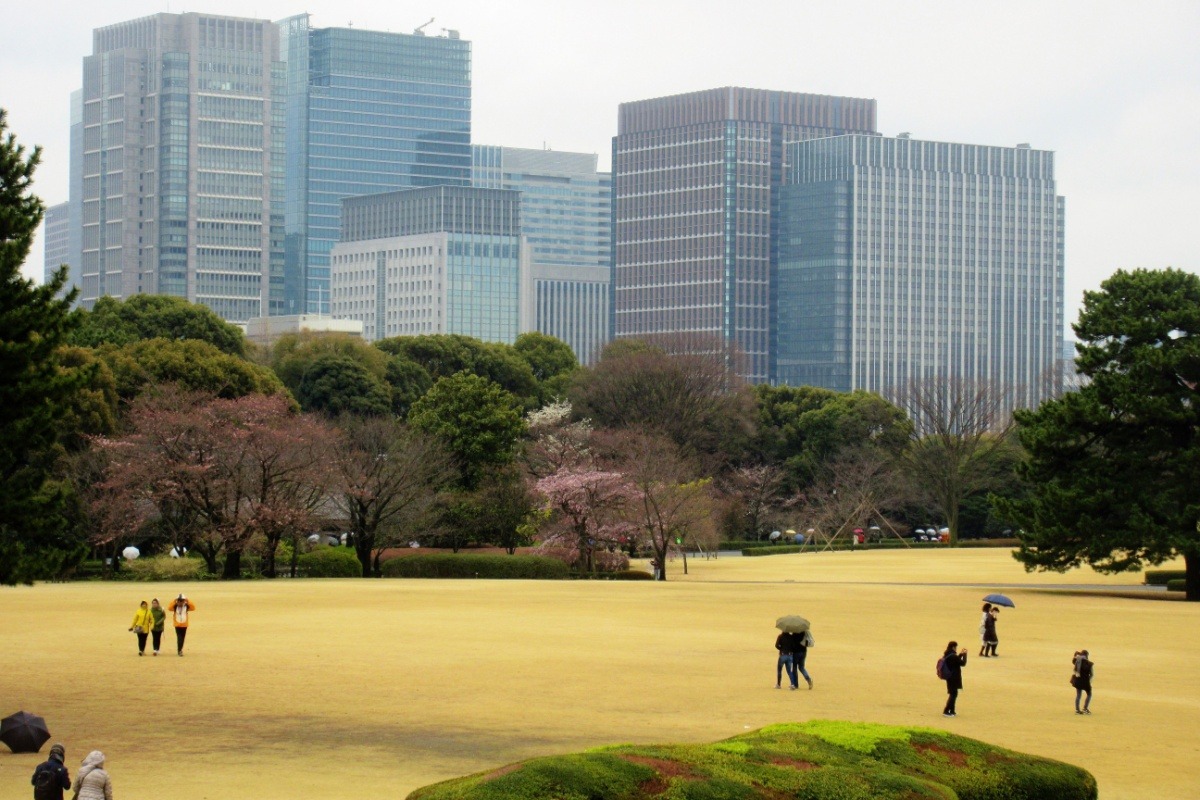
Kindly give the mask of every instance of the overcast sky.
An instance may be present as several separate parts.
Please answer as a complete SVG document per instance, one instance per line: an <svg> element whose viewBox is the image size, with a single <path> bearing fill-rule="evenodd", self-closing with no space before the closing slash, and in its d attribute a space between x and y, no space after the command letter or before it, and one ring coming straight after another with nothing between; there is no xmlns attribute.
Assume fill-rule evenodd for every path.
<svg viewBox="0 0 1200 800"><path fill-rule="evenodd" d="M50 205L67 199L69 93L81 85L81 58L91 51L91 29L163 11L246 15L274 19L308 11L315 26L353 26L406 32L434 17L427 34L453 28L473 44L473 142L598 153L606 170L619 102L729 85L875 98L881 133L911 132L914 138L998 145L1024 143L1055 151L1058 188L1066 199L1066 321L1073 322L1084 290L1094 288L1116 268L1175 266L1200 273L1200 2L1053 2L1049 0L922 2L811 2L807 0L428 0L424 2L305 0L160 0L22 0L6 4L0 29L0 102L19 141L45 147L35 191ZM43 255L39 242L25 271L41 276Z"/></svg>

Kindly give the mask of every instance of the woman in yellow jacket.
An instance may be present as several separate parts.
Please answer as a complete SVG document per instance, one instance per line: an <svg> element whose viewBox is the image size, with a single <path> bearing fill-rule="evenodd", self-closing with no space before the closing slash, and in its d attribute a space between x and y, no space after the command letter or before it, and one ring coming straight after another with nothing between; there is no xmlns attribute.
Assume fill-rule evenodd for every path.
<svg viewBox="0 0 1200 800"><path fill-rule="evenodd" d="M147 601L142 600L135 613L129 630L135 632L137 636L138 646L138 655L143 656L148 637L153 626L153 618Z"/></svg>

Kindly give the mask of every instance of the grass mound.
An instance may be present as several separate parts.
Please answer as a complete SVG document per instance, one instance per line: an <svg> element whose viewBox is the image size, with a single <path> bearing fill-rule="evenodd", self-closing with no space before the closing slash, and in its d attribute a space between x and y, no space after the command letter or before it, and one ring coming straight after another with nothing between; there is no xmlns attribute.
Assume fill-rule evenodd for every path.
<svg viewBox="0 0 1200 800"><path fill-rule="evenodd" d="M817 800L1096 800L1098 787L1092 775L1078 767L989 745L983 742L937 730L829 721L771 726L713 744L649 746L620 745L569 755L537 758L488 772L434 784L411 793L408 800L529 800L540 798L638 800L653 798L688 800L780 800L787 798Z"/></svg>

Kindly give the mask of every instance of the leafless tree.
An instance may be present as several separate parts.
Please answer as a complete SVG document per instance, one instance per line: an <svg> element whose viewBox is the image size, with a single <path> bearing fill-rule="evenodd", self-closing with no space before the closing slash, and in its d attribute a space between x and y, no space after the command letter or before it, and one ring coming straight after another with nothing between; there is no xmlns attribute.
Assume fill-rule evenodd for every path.
<svg viewBox="0 0 1200 800"><path fill-rule="evenodd" d="M945 518L953 546L958 543L960 508L964 500L995 485L1011 465L1009 435L1013 425L1011 388L989 382L957 378L913 381L897 394L896 403L905 409L914 423L913 438L903 457L906 475L917 496L934 507Z"/></svg>
<svg viewBox="0 0 1200 800"><path fill-rule="evenodd" d="M767 531L784 503L785 471L777 464L738 467L722 481L722 488L725 494L736 506L740 528L757 540Z"/></svg>
<svg viewBox="0 0 1200 800"><path fill-rule="evenodd" d="M844 450L826 465L821 477L806 489L796 500L805 525L814 529L827 542L839 534L851 531L857 527L868 528L873 521L884 522L884 527L896 530L886 515L899 508L906 496L907 488L897 469L897 461L879 448L865 446Z"/></svg>

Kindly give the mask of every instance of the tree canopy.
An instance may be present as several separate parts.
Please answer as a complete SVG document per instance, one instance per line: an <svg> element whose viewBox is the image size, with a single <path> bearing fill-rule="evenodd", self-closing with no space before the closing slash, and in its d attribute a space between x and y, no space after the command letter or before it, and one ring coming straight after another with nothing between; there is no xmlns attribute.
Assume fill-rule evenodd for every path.
<svg viewBox="0 0 1200 800"><path fill-rule="evenodd" d="M395 337L378 341L375 346L386 353L402 356L424 368L432 380L451 376L464 371L486 378L514 395L527 405L535 401L538 395L538 382L530 365L510 345L484 341L468 336L456 334L427 334L429 335Z"/></svg>
<svg viewBox="0 0 1200 800"><path fill-rule="evenodd" d="M391 395L384 383L376 377L361 363L348 356L335 354L326 354L318 357L309 365L296 391L297 400L305 411L318 412L333 417L348 413L360 416L374 416L388 414L391 410Z"/></svg>
<svg viewBox="0 0 1200 800"><path fill-rule="evenodd" d="M30 189L41 151L36 147L28 153L7 130L6 113L0 108L0 377L0 584L10 584L53 575L81 553L80 542L73 536L64 515L70 488L54 474L54 456L63 420L77 391L90 377L88 369L61 369L58 350L72 330L68 307L74 295L59 297L67 278L66 268L60 268L49 282L39 287L20 274L45 208Z"/></svg>
<svg viewBox="0 0 1200 800"><path fill-rule="evenodd" d="M272 395L286 393L284 386L271 370L222 351L205 341L190 339L184 340L149 339L135 341L119 348L107 344L99 350L100 357L107 363L115 378L118 393L123 400L131 400L156 384L173 383L186 390L211 394L228 399L255 393Z"/></svg>
<svg viewBox="0 0 1200 800"><path fill-rule="evenodd" d="M1186 562L1186 599L1200 601L1200 392L1200 277L1177 269L1118 271L1096 290L1085 293L1083 308L1074 330L1079 339L1077 369L1090 381L1079 389L1030 411L1017 411L1018 437L1030 455L1019 471L1030 486L1027 496L997 504L1020 525L1021 548L1015 556L1030 569L1065 570L1085 562L1104 572L1120 572L1181 555Z"/></svg>
<svg viewBox="0 0 1200 800"><path fill-rule="evenodd" d="M104 344L122 346L139 340L159 338L171 340L198 340L207 342L226 354L241 356L246 355L246 341L240 328L223 320L210 309L177 296L138 294L124 300L108 297L98 298L91 311L78 309L73 313L79 322L71 337L71 343L94 348Z"/></svg>

